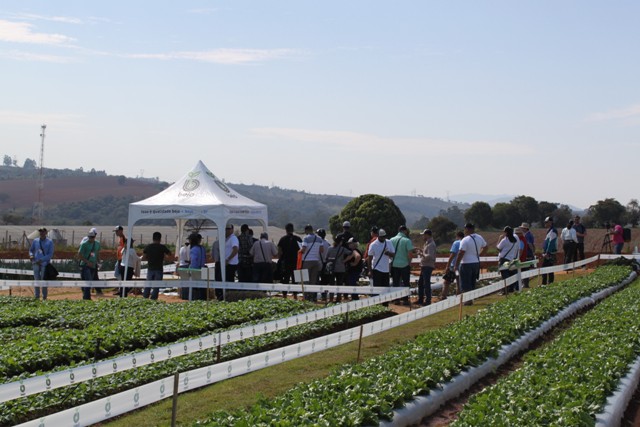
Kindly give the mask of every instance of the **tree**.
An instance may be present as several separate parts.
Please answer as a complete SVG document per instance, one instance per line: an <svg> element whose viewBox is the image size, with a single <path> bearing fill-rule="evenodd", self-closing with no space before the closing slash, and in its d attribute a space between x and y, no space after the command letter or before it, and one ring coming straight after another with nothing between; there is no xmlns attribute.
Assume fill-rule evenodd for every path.
<svg viewBox="0 0 640 427"><path fill-rule="evenodd" d="M23 166L24 169L36 169L37 167L37 163L32 159L29 158L25 159Z"/></svg>
<svg viewBox="0 0 640 427"><path fill-rule="evenodd" d="M465 211L464 216L465 220L474 224L478 228L482 229L488 227L492 222L492 211L491 207L488 203L481 201L477 201L472 204L470 208Z"/></svg>
<svg viewBox="0 0 640 427"><path fill-rule="evenodd" d="M374 194L366 194L353 199L344 207L340 213L330 218L329 225L331 232L334 236L342 231L342 222L349 221L351 225L351 231L359 242L367 242L370 238L370 229L374 224L388 232L390 236L394 235L400 225L405 225L406 221L405 217L395 203L390 198Z"/></svg>
<svg viewBox="0 0 640 427"><path fill-rule="evenodd" d="M614 224L622 224L624 221L626 212L625 207L621 205L618 201L612 198L607 198L604 200L599 200L596 204L589 207L588 211L594 223L599 226L603 226L607 223Z"/></svg>
<svg viewBox="0 0 640 427"><path fill-rule="evenodd" d="M117 179L118 185L122 186L124 185L126 181L126 177L122 175L119 175Z"/></svg>
<svg viewBox="0 0 640 427"><path fill-rule="evenodd" d="M422 215L421 216L417 221L413 222L415 223L411 226L411 228L421 230L428 227L429 220L426 216Z"/></svg>
<svg viewBox="0 0 640 427"><path fill-rule="evenodd" d="M554 211L553 215L556 225L565 227L573 217L573 213L571 209L568 205L564 204L560 204L560 206Z"/></svg>
<svg viewBox="0 0 640 427"><path fill-rule="evenodd" d="M12 159L10 155L5 154L3 160L3 165L9 167L12 165Z"/></svg>
<svg viewBox="0 0 640 427"><path fill-rule="evenodd" d="M511 203L498 203L493 207L492 214L492 225L497 228L501 229L508 225L512 227L519 226L522 221L522 218L516 206Z"/></svg>
<svg viewBox="0 0 640 427"><path fill-rule="evenodd" d="M516 197L511 201L511 205L512 205L516 208L520 218L518 222L527 222L531 223L537 221L539 217L539 204L534 198L529 196L522 195ZM515 223L512 224L516 225Z"/></svg>
<svg viewBox="0 0 640 427"><path fill-rule="evenodd" d="M535 222L539 222L542 224L547 216L553 216L554 212L558 209L558 204L545 201L538 202L539 219Z"/></svg>
<svg viewBox="0 0 640 427"><path fill-rule="evenodd" d="M626 222L630 224L634 227L638 226L640 222L640 205L637 199L631 199L626 206Z"/></svg>
<svg viewBox="0 0 640 427"><path fill-rule="evenodd" d="M453 222L459 227L463 227L465 223L465 219L464 214L457 205L453 205L446 209L440 210L439 215L443 216L447 218Z"/></svg>
<svg viewBox="0 0 640 427"><path fill-rule="evenodd" d="M455 236L454 235L457 228L456 224L449 219L443 216L436 216L428 222L427 228L432 230L434 240L438 243L444 243L453 241Z"/></svg>

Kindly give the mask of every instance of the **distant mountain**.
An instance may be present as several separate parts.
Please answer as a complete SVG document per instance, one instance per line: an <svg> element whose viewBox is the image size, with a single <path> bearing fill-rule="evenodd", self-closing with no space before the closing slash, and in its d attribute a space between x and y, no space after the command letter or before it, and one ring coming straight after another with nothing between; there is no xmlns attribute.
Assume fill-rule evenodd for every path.
<svg viewBox="0 0 640 427"><path fill-rule="evenodd" d="M468 193L466 194L461 194L451 195L449 198L456 201L469 204L470 205L478 201L482 201L487 203L493 207L496 203L508 203L517 196L513 195L489 195L473 193Z"/></svg>

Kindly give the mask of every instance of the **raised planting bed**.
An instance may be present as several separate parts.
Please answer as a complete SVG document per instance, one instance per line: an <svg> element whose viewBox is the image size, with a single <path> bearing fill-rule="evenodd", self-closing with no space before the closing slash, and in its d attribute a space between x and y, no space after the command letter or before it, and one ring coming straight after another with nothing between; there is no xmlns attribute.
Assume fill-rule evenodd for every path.
<svg viewBox="0 0 640 427"><path fill-rule="evenodd" d="M640 354L640 283L636 284L609 297L574 322L571 327L546 346L526 355L523 366L471 398L460 413L454 426L501 425L545 425L594 426L597 414L601 413L608 397L617 389L620 379L625 376Z"/></svg>
<svg viewBox="0 0 640 427"><path fill-rule="evenodd" d="M250 426L271 425L275 419L281 425L373 425L392 418L394 409L401 408L417 396L430 394L462 372L497 356L501 348L539 325L573 302L618 283L629 276L630 269L623 267L603 267L591 275L536 289L503 300L472 316L443 328L425 333L412 342L401 345L385 354L358 365L348 365L326 378L297 386L278 398L262 401L245 411L217 412L198 425Z"/></svg>

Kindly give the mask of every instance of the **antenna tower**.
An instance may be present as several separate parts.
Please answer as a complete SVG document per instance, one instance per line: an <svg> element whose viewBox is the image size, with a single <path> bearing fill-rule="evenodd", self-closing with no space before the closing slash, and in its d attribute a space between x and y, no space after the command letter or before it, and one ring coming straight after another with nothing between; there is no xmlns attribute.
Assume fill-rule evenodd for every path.
<svg viewBox="0 0 640 427"><path fill-rule="evenodd" d="M40 135L41 139L40 159L39 166L39 173L36 185L38 194L38 198L36 203L34 203L32 216L35 223L40 224L43 218L43 203L42 199L44 186L44 173L43 169L44 155L44 144L45 136L46 124L41 124L41 130L42 130Z"/></svg>

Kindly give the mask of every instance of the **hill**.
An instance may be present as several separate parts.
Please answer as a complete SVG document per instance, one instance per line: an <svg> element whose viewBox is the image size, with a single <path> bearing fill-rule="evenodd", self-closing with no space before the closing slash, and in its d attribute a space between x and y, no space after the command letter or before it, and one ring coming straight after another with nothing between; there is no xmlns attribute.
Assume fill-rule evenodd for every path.
<svg viewBox="0 0 640 427"><path fill-rule="evenodd" d="M44 222L48 224L68 225L123 224L127 222L128 204L153 195L167 187L168 183L152 179L128 178L121 176L111 176L102 171L94 171L45 169L43 200L45 215ZM269 207L270 224L281 228L290 221L299 229L308 223L316 227L328 227L329 218L339 212L352 199L346 196L319 194L312 194L302 191L256 185L236 184L228 183L234 190ZM37 169L0 166L0 222L7 224L30 224L33 204L37 199ZM436 198L403 196L391 196L407 219L407 224L411 225L423 215L429 218L438 215L440 211L456 205Z"/></svg>

